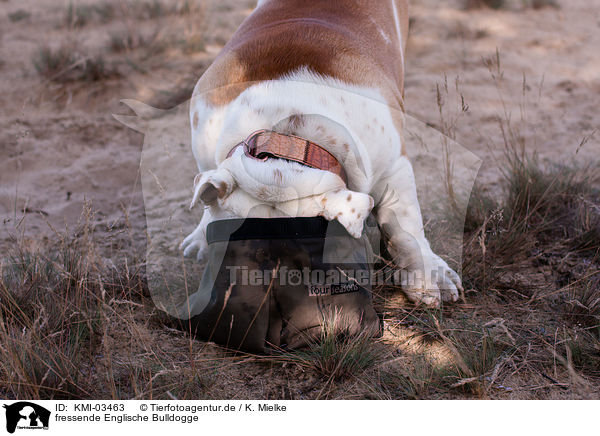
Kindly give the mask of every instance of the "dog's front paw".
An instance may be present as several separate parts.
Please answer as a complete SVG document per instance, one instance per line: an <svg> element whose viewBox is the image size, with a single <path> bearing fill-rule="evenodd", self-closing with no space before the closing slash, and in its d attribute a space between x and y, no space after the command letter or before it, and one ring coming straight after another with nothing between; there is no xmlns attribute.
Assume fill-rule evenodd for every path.
<svg viewBox="0 0 600 436"><path fill-rule="evenodd" d="M456 302L459 298L459 291L463 291L461 280L457 273L451 269L443 259L432 253L424 260L425 270L409 271L408 278L408 282L404 284L403 290L409 300L417 304L424 304L431 307L439 307L442 302Z"/></svg>
<svg viewBox="0 0 600 436"><path fill-rule="evenodd" d="M459 291L463 291L461 280L457 273L451 269L448 265L442 258L432 252L425 261L426 269L426 282L428 286L437 289L440 295L441 301L448 302L456 302L459 298Z"/></svg>
<svg viewBox="0 0 600 436"><path fill-rule="evenodd" d="M192 257L195 255L198 261L202 260L204 256L204 253L208 245L203 227L199 225L193 232L184 239L180 246L180 250L183 250L184 257Z"/></svg>
<svg viewBox="0 0 600 436"><path fill-rule="evenodd" d="M432 280L435 280L438 288L440 290L442 301L447 302L456 302L459 298L459 292L464 292L461 279L455 271L451 269L443 259L436 255L436 270L432 272Z"/></svg>

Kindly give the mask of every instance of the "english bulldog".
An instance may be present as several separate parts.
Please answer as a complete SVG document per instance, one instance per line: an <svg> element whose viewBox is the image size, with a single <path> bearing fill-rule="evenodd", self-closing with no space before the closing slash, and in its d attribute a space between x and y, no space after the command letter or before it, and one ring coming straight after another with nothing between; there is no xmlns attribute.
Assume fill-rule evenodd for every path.
<svg viewBox="0 0 600 436"><path fill-rule="evenodd" d="M400 268L414 278L402 286L410 301L438 307L442 301L454 302L458 299L462 280L431 248L425 236L413 170L407 155L402 134L403 124L404 53L408 34L408 0L260 0L255 10L243 23L196 85L191 102L192 150L200 172L195 180L192 207L200 204L205 207L199 226L180 244L185 256L196 256L201 260L206 248L206 227L211 221L239 217L323 216L328 220L337 220L355 237L360 237L366 219L372 212L388 242L388 250Z"/></svg>

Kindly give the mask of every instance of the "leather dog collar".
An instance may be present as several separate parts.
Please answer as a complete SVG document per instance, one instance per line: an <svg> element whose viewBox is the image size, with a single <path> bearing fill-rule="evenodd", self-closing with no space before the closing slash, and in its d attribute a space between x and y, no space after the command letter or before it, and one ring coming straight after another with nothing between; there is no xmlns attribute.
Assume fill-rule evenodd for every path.
<svg viewBox="0 0 600 436"><path fill-rule="evenodd" d="M338 160L328 151L322 147L306 139L293 135L282 134L267 130L261 130L251 134L248 138L235 146L226 157L230 157L238 147L243 146L246 155L255 159L262 160L269 158L278 158L296 162L312 168L328 171L338 175L346 184L348 180L344 169Z"/></svg>

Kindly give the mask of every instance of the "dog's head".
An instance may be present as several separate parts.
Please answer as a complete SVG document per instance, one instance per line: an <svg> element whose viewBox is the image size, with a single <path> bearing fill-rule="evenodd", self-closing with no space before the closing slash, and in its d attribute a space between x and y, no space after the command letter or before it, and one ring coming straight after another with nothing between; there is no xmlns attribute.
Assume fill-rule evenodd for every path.
<svg viewBox="0 0 600 436"><path fill-rule="evenodd" d="M221 163L217 169L205 172L196 176L192 207L199 203L211 207L220 209L222 215L241 218L254 217L272 218L277 217L301 217L322 216L328 220L337 220L356 238L360 237L364 223L374 205L373 198L366 194L349 190L343 180L336 174L280 159L259 160L245 154L241 146L229 157Z"/></svg>

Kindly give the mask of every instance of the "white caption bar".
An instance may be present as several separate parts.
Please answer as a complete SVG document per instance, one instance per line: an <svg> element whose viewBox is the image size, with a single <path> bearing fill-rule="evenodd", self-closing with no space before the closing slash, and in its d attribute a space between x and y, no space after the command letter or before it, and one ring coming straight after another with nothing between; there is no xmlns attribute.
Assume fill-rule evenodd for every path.
<svg viewBox="0 0 600 436"><path fill-rule="evenodd" d="M499 435L532 433L549 435L556 434L574 434L594 429L593 418L599 404L593 401L582 402L452 401L256 401L0 401L0 434L13 434L23 436L42 430L42 435L118 435L141 432L151 435L200 434L204 431L220 431L229 434L245 434L276 435L305 433L313 435L362 434L366 435L391 431L395 434L424 434Z"/></svg>

